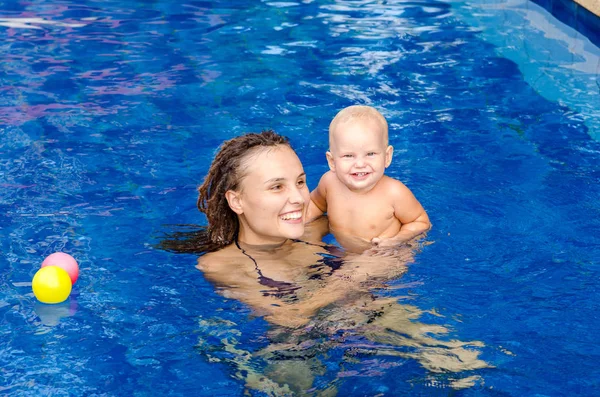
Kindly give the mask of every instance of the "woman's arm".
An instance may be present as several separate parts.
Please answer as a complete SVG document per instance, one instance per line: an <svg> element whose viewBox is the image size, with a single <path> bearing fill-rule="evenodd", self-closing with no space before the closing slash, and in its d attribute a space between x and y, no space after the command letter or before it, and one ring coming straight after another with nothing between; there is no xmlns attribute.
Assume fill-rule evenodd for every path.
<svg viewBox="0 0 600 397"><path fill-rule="evenodd" d="M313 244L317 244L323 246L326 244L321 241L329 232L329 224L327 216L324 215L317 218L309 223L305 225L305 230L304 234L301 239L303 241L309 242Z"/></svg>

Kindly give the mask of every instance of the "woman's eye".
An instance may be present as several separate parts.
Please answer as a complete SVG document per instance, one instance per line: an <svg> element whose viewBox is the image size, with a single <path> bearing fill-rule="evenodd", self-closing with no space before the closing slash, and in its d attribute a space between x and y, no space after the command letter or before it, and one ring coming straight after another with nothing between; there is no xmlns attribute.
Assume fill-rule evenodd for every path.
<svg viewBox="0 0 600 397"><path fill-rule="evenodd" d="M301 180L300 179L297 183L298 186L301 187L305 186L306 182L307 181Z"/></svg>
<svg viewBox="0 0 600 397"><path fill-rule="evenodd" d="M281 190L282 186L283 185L273 185L272 187L271 185L271 190Z"/></svg>

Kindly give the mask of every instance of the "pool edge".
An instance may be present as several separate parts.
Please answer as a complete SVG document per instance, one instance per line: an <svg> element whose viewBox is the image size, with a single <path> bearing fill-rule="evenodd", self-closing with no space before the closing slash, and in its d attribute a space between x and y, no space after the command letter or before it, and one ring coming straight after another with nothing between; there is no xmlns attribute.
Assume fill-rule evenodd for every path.
<svg viewBox="0 0 600 397"><path fill-rule="evenodd" d="M598 17L600 17L600 0L572 0L580 6L586 9L597 16Z"/></svg>

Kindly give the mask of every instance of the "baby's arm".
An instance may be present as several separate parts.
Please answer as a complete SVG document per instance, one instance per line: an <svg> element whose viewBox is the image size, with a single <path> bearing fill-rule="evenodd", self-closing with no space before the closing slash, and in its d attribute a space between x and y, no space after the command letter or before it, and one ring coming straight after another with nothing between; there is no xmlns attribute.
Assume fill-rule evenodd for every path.
<svg viewBox="0 0 600 397"><path fill-rule="evenodd" d="M308 209L307 218L307 222L311 222L325 213L327 209L326 194L326 184L325 179L326 178L322 177L317 187L311 192L310 197L311 198Z"/></svg>
<svg viewBox="0 0 600 397"><path fill-rule="evenodd" d="M399 232L394 237L383 239L377 237L372 240L373 245L382 246L394 246L410 240L419 235L431 229L431 224L428 215L422 206L408 187L395 179L393 185L389 191L394 199L394 215L401 223L401 227Z"/></svg>

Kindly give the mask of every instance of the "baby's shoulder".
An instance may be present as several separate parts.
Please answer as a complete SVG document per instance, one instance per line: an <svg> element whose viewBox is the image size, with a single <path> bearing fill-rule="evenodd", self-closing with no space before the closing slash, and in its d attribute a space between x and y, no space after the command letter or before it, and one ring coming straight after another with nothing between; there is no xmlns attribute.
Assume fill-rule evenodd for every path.
<svg viewBox="0 0 600 397"><path fill-rule="evenodd" d="M336 183L338 183L338 181L337 177L335 173L331 171L327 171L327 172L323 174L319 182L319 186L324 189L329 190L335 187Z"/></svg>
<svg viewBox="0 0 600 397"><path fill-rule="evenodd" d="M332 182L337 180L337 177L333 171L329 170L322 175L321 179L321 183L332 183Z"/></svg>
<svg viewBox="0 0 600 397"><path fill-rule="evenodd" d="M391 177L384 175L380 182L380 188L385 191L385 193L391 196L396 196L405 194L410 191L407 186L400 181Z"/></svg>

